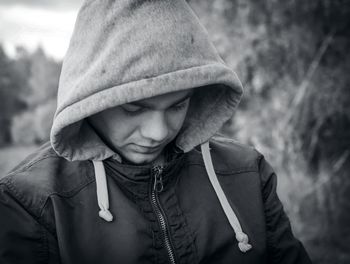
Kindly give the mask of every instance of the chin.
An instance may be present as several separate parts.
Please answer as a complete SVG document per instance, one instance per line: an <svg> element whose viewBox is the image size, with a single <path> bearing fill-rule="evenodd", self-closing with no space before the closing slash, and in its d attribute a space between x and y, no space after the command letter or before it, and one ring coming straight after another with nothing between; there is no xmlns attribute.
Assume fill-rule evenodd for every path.
<svg viewBox="0 0 350 264"><path fill-rule="evenodd" d="M136 165L146 165L151 163L156 160L159 155L160 154L146 154L132 153L128 155L125 155L124 158L129 162Z"/></svg>

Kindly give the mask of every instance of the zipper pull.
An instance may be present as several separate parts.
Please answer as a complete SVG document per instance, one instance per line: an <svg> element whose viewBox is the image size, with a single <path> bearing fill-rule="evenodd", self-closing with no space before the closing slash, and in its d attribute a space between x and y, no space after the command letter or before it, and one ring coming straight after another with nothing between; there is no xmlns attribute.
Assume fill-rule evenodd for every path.
<svg viewBox="0 0 350 264"><path fill-rule="evenodd" d="M153 190L159 193L163 191L163 189L164 189L162 176L163 168L162 166L156 166L152 169L153 171L154 179L154 183Z"/></svg>

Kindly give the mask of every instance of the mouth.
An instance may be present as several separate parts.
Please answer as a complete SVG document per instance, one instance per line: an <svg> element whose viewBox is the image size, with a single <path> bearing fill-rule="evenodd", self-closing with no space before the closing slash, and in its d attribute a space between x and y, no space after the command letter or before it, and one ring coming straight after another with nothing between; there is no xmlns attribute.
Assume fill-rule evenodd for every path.
<svg viewBox="0 0 350 264"><path fill-rule="evenodd" d="M157 153L160 149L161 151L161 145L153 146L145 146L134 144L132 146L132 150L138 153L143 154L152 154Z"/></svg>

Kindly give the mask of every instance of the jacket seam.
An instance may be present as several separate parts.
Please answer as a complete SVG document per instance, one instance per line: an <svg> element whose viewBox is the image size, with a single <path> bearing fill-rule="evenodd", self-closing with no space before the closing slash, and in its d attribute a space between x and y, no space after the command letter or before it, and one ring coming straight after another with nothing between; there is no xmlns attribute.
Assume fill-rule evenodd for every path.
<svg viewBox="0 0 350 264"><path fill-rule="evenodd" d="M4 187L7 188L12 199L16 200L19 205L24 209L33 220L40 230L42 230L42 234L39 236L41 237L40 242L41 245L40 250L38 256L41 259L47 259L48 261L48 256L49 254L47 250L48 250L46 238L46 233L49 232L45 224L44 224L40 221L40 217L36 216L25 204L23 200L23 196L19 193L17 191L9 180L0 183L0 185L6 186ZM46 248L46 253L45 251ZM47 262L42 262L45 263Z"/></svg>
<svg viewBox="0 0 350 264"><path fill-rule="evenodd" d="M193 251L193 256L195 260L195 264L199 262L198 254L198 250L197 246L195 242L195 238L193 236L193 231L190 227L188 223L187 219L180 205L177 193L176 192L175 188L171 190L173 196L175 197L176 201L176 207L178 215L180 215L184 222L184 229L189 232L186 234L190 237L190 241ZM176 186L179 179L179 176L178 178L174 186Z"/></svg>
<svg viewBox="0 0 350 264"><path fill-rule="evenodd" d="M215 168L215 172L218 174L225 175L231 175L243 173L252 172L259 172L259 170L255 168L238 168L240 169L230 170L216 170ZM194 165L200 166L204 168L205 168L205 165L202 163L188 163L187 166Z"/></svg>
<svg viewBox="0 0 350 264"><path fill-rule="evenodd" d="M265 238L265 242L267 246L267 250L269 251L269 249L270 243L274 243L273 241L269 241L268 232L268 227L267 225L268 221L266 213L266 206L265 208L266 199L265 199L263 191L265 187L267 182L264 183L262 179L261 164L264 157L264 156L255 150L260 155L256 161L258 169L259 175L261 195L263 203L264 212L265 224L266 234ZM270 239L273 240L273 239L274 238Z"/></svg>
<svg viewBox="0 0 350 264"><path fill-rule="evenodd" d="M6 178L3 183L7 188L9 190L12 192L12 195L31 216L50 233L51 228L45 224L42 220L42 218L43 212L48 201L51 196L55 195L63 197L68 198L72 197L77 194L88 185L94 182L95 180L96 179L92 179L82 185L77 187L70 191L68 191L66 195L63 195L57 192L55 192L48 194L46 198L43 200L43 204L39 209L39 214L37 215L30 209L26 206L24 205L26 204L25 200L23 196L20 192L18 192L16 188L12 183L9 178Z"/></svg>
<svg viewBox="0 0 350 264"><path fill-rule="evenodd" d="M67 191L57 192L53 192L49 193L47 198L54 195L67 198L70 198L76 195L83 189L88 185L96 181L94 180L96 179L90 179L90 180L78 186L71 190Z"/></svg>
<svg viewBox="0 0 350 264"><path fill-rule="evenodd" d="M6 181L7 182L2 184L7 187L7 188L10 192L13 198L17 200L26 212L31 215L34 220L50 232L48 226L47 228L46 224L41 221L40 213L39 215L37 215L30 209L25 205L25 200L22 194L18 192L12 183L8 180Z"/></svg>
<svg viewBox="0 0 350 264"><path fill-rule="evenodd" d="M22 166L16 170L13 171L6 175L9 176L14 175L25 171L29 169L34 165L46 159L51 158L60 158L56 155L52 154L48 154L41 156L41 157L34 160Z"/></svg>
<svg viewBox="0 0 350 264"><path fill-rule="evenodd" d="M43 213L44 210L47 204L50 197L54 196L58 196L66 198L70 198L76 195L86 187L92 183L95 182L95 179L91 179L91 180L76 188L67 192L66 193L68 194L64 194L57 192L53 192L49 194L45 200L45 201L41 209L40 210L39 216L42 217Z"/></svg>
<svg viewBox="0 0 350 264"><path fill-rule="evenodd" d="M43 242L42 246L43 250L42 249L43 255L43 259L47 260L46 261L42 263L49 263L49 255L50 257L49 250L49 245L47 236L47 232L45 230L42 225L40 225L40 229L42 233L41 235L42 237Z"/></svg>
<svg viewBox="0 0 350 264"><path fill-rule="evenodd" d="M56 192L52 193L47 196L43 205L41 209L40 207L39 214L39 218L42 218L44 213L45 208L47 205L50 197L55 196L60 196L66 198L70 198L76 195L88 185L93 182L95 181L93 180L89 180L91 181L86 183L82 186L78 186L81 188L79 190L75 189L74 190L73 194L68 196L60 195ZM41 224L55 237L57 237L57 236L54 232L49 226L44 223Z"/></svg>
<svg viewBox="0 0 350 264"><path fill-rule="evenodd" d="M277 239L273 233L269 236L267 233L266 238L266 245L271 248L267 248L271 253L271 258L273 258L275 263L276 262L280 261L281 257L281 253L279 249L277 247L276 249ZM257 160L257 162L259 170L259 176L261 183L261 193L264 204L264 206L265 210L270 210L267 208L265 208L265 204L267 200L264 196L263 191L266 186L270 181L272 177L277 177L275 172L273 171L265 182L263 182L262 177L261 166L264 159L264 156L258 152L259 156ZM266 231L268 232L267 222L270 220L266 219L265 218L266 224ZM279 215L279 217L283 217L283 215Z"/></svg>
<svg viewBox="0 0 350 264"><path fill-rule="evenodd" d="M264 158L264 156L257 151L255 150L258 154L259 155L257 159L256 160L256 165L258 169L259 174L261 177L261 165L262 161ZM262 185L262 189L263 188L265 185ZM263 184L262 181L260 182Z"/></svg>
<svg viewBox="0 0 350 264"><path fill-rule="evenodd" d="M22 194L18 192L16 188L14 186L10 181L8 177L3 184L3 185L7 187L7 189L11 191L12 196L21 204L23 208L35 218L37 218L37 216L26 206L25 205L25 200Z"/></svg>

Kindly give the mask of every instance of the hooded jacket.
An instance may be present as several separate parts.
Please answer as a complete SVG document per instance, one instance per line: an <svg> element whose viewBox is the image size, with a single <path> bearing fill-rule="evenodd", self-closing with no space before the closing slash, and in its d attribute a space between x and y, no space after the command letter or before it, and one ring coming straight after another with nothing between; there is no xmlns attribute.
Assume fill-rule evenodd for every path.
<svg viewBox="0 0 350 264"><path fill-rule="evenodd" d="M51 132L50 144L46 144L20 164L6 177L0 181L0 257L1 263L240 263L311 263L303 247L293 236L288 219L276 194L276 176L262 156L254 150L236 143L212 139L223 124L233 115L242 94L241 84L233 71L224 64L209 40L207 33L184 0L104 0L98 1L86 0L80 10L68 51L63 64L58 93L58 104ZM127 164L99 137L86 120L90 116L101 111L127 103L167 93L195 88L184 124L169 151L178 153L162 167L149 165L139 166Z"/></svg>

